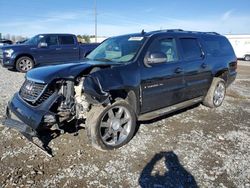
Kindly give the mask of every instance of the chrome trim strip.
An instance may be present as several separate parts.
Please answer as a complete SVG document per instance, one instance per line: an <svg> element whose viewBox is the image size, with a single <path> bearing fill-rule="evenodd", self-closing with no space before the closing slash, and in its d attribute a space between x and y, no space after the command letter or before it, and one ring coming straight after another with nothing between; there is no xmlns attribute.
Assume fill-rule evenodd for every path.
<svg viewBox="0 0 250 188"><path fill-rule="evenodd" d="M26 75L25 78L26 76L26 80L32 81L36 83L42 84L46 84L47 83L41 80L31 78Z"/></svg>
<svg viewBox="0 0 250 188"><path fill-rule="evenodd" d="M48 84L46 84L41 92L35 99L31 100L26 98L21 95L20 94L21 98L22 98L27 101L30 102L32 102L32 104L36 103L37 101L42 95L47 88L48 86ZM33 81L26 79L29 81L33 82ZM21 90L21 89L20 89L19 94ZM24 86L20 87L22 88ZM36 83L35 81L34 83ZM40 84L39 82L38 84Z"/></svg>
<svg viewBox="0 0 250 188"><path fill-rule="evenodd" d="M160 116L165 115L172 112L182 109L187 107L198 103L202 101L204 97L202 96L200 97L199 97L186 101L170 106L157 110L143 114L139 115L138 120L150 120Z"/></svg>

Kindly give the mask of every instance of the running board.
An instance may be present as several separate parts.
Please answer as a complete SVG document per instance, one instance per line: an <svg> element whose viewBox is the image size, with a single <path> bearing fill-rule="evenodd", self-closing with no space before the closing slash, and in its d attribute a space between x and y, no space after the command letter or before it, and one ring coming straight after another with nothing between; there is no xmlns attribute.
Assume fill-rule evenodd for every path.
<svg viewBox="0 0 250 188"><path fill-rule="evenodd" d="M203 101L203 97L199 97L180 103L164 108L150 112L143 114L138 117L138 120L141 121L150 120L158 117L161 116L168 114L175 111L180 110L187 107L194 105Z"/></svg>

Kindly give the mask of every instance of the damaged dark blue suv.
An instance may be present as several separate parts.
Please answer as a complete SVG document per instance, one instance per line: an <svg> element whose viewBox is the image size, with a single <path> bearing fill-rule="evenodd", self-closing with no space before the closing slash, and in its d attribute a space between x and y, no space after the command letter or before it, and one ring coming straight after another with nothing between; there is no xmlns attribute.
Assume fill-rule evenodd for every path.
<svg viewBox="0 0 250 188"><path fill-rule="evenodd" d="M74 121L77 128L80 124L85 126L90 140L94 147L100 150L108 150L118 148L129 142L135 133L138 120L149 120L192 105L200 103L212 108L220 106L224 99L227 86L233 82L236 77L237 59L229 42L224 36L210 32L197 32L178 30L160 30L162 31L144 32L109 38L88 55L82 63L73 63L39 68L29 71L26 75L26 81L8 104L6 125L13 126L29 138L37 137L41 138L42 133L48 134L52 130L60 130L62 133L64 128L68 126L70 121Z"/></svg>

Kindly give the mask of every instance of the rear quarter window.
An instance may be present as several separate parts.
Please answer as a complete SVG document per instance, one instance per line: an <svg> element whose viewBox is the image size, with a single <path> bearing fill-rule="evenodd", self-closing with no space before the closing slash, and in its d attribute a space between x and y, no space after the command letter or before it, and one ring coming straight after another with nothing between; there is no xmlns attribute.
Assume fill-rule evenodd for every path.
<svg viewBox="0 0 250 188"><path fill-rule="evenodd" d="M59 36L58 39L59 39L59 43L62 45L74 45L75 44L74 39L74 37L72 36Z"/></svg>
<svg viewBox="0 0 250 188"><path fill-rule="evenodd" d="M183 57L184 59L189 61L192 60L197 60L202 59L202 51L199 43L197 39L195 38L180 38L180 42L183 53Z"/></svg>
<svg viewBox="0 0 250 188"><path fill-rule="evenodd" d="M207 55L210 56L216 57L221 56L226 56L234 54L234 53L233 49L231 45L227 39L223 37L204 37L203 39L205 42L206 49L207 51Z"/></svg>

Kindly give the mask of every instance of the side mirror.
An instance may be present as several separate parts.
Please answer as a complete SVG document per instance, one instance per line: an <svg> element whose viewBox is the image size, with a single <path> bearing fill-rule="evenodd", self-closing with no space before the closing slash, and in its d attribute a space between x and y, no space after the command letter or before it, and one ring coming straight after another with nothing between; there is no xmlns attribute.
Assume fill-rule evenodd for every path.
<svg viewBox="0 0 250 188"><path fill-rule="evenodd" d="M152 52L154 53L150 53L145 59L145 63L149 65L152 64L156 64L163 63L167 61L167 57L164 53L160 52Z"/></svg>
<svg viewBox="0 0 250 188"><path fill-rule="evenodd" d="M40 42L38 45L39 48L44 48L48 47L48 44L45 42Z"/></svg>

